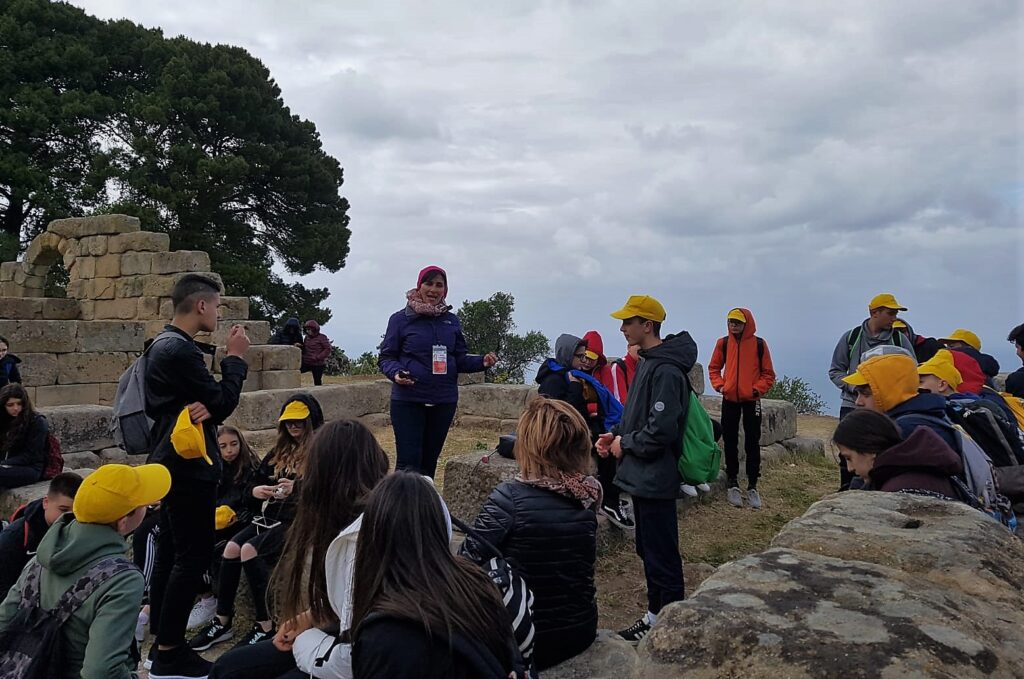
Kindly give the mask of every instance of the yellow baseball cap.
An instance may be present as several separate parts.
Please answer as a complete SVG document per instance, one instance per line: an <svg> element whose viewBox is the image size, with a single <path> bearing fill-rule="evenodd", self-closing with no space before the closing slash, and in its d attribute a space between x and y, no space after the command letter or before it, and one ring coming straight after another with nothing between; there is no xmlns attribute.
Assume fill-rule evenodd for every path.
<svg viewBox="0 0 1024 679"><path fill-rule="evenodd" d="M222 530L234 523L237 518L236 512L229 506L225 505L219 505L215 512L215 530Z"/></svg>
<svg viewBox="0 0 1024 679"><path fill-rule="evenodd" d="M82 523L105 524L113 523L140 507L152 504L162 499L171 488L171 477L167 468L159 464L148 464L136 467L120 464L105 464L84 479L74 499L73 512L77 520Z"/></svg>
<svg viewBox="0 0 1024 679"><path fill-rule="evenodd" d="M619 320L625 320L636 317L657 322L663 322L667 316L664 307L658 300L653 297L644 295L634 295L629 297L623 308L611 314L612 317Z"/></svg>
<svg viewBox="0 0 1024 679"><path fill-rule="evenodd" d="M171 434L170 440L175 451L181 458L189 460L203 458L209 465L213 464L207 452L205 436L202 427L193 423L187 406L180 413Z"/></svg>
<svg viewBox="0 0 1024 679"><path fill-rule="evenodd" d="M743 323L747 323L747 319L744 313L738 308L734 308L729 312L727 316L727 320L732 320L737 321Z"/></svg>
<svg viewBox="0 0 1024 679"><path fill-rule="evenodd" d="M879 308L886 308L901 311L905 311L908 309L900 304L893 295L889 293L881 293L872 298L868 306L869 311Z"/></svg>
<svg viewBox="0 0 1024 679"><path fill-rule="evenodd" d="M959 328L952 332L949 336L940 339L941 342L962 342L970 346L980 352L982 344L980 338L970 330Z"/></svg>
<svg viewBox="0 0 1024 679"><path fill-rule="evenodd" d="M298 400L289 402L279 418L279 422L287 421L304 420L310 417L310 411L307 405Z"/></svg>
<svg viewBox="0 0 1024 679"><path fill-rule="evenodd" d="M953 390L957 389L963 381L962 375L955 366L953 357L949 350L944 349L938 351L932 358L918 366L918 371L919 375L932 375L948 383Z"/></svg>

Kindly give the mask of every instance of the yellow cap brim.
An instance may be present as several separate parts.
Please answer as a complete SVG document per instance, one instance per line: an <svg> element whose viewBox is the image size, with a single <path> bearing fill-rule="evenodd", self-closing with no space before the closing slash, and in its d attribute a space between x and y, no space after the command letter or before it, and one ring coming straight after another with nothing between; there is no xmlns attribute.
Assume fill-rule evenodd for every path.
<svg viewBox="0 0 1024 679"><path fill-rule="evenodd" d="M308 407L300 401L291 401L286 407L279 418L279 422L290 421L300 421L309 418L311 413Z"/></svg>
<svg viewBox="0 0 1024 679"><path fill-rule="evenodd" d="M860 386L867 385L868 381L864 375L859 372L856 372L843 378L842 377L842 381L853 386Z"/></svg>
<svg viewBox="0 0 1024 679"><path fill-rule="evenodd" d="M197 459L201 456L211 467L213 463L206 449L205 435L201 427L191 422L189 411L187 407L180 413L170 438L173 447L176 453L184 459Z"/></svg>
<svg viewBox="0 0 1024 679"><path fill-rule="evenodd" d="M171 488L171 477L167 468L160 464L146 464L134 468L139 477L140 483L138 488L132 497L136 507L152 505L165 497Z"/></svg>
<svg viewBox="0 0 1024 679"><path fill-rule="evenodd" d="M727 316L727 320L731 320L743 323L747 322L746 316L742 312L737 310L732 310Z"/></svg>
<svg viewBox="0 0 1024 679"><path fill-rule="evenodd" d="M591 360L596 360L599 358L598 354L592 351L588 350L585 353L586 358L590 359Z"/></svg>
<svg viewBox="0 0 1024 679"><path fill-rule="evenodd" d="M633 311L629 309L624 307L624 308L610 314L612 318L619 320L626 320L634 317L637 315Z"/></svg>

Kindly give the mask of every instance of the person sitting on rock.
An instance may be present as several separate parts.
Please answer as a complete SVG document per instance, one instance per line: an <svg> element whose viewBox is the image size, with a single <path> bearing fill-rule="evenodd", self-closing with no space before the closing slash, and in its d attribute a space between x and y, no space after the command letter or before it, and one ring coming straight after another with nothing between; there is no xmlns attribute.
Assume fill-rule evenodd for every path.
<svg viewBox="0 0 1024 679"><path fill-rule="evenodd" d="M476 535L468 535L459 553L484 566L492 555L478 538L485 540L515 564L534 595L533 616L536 629L534 659L540 672L585 651L595 639L598 616L594 578L597 522L596 509L600 506L602 487L589 473L592 441L585 422L576 410L561 400L535 399L528 405L518 422L515 456L520 470L514 480L500 484L490 495L473 525Z"/></svg>
<svg viewBox="0 0 1024 679"><path fill-rule="evenodd" d="M959 499L950 477L963 474L963 465L959 455L932 430L926 427L917 427L905 439L896 423L884 414L861 408L839 422L832 438L851 470L865 482L864 489L919 494L936 495L950 499Z"/></svg>
<svg viewBox="0 0 1024 679"><path fill-rule="evenodd" d="M5 337L0 336L0 388L10 383L22 383L22 378L18 366L22 360L9 351L10 343Z"/></svg>
<svg viewBox="0 0 1024 679"><path fill-rule="evenodd" d="M63 514L72 510L74 498L82 481L82 477L70 472L64 472L51 479L46 496L30 502L16 512L11 523L0 534L0 598L4 597L17 580L24 566L36 552L39 544L49 527Z"/></svg>
<svg viewBox="0 0 1024 679"><path fill-rule="evenodd" d="M0 389L0 490L20 487L32 484L41 480L46 463L48 448L49 425L45 417L35 411L26 389L20 383L10 383Z"/></svg>

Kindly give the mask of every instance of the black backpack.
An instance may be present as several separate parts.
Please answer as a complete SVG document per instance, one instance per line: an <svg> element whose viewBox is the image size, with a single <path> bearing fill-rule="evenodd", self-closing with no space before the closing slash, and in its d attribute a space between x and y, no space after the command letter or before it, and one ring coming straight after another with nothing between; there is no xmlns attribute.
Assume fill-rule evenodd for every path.
<svg viewBox="0 0 1024 679"><path fill-rule="evenodd" d="M763 338L755 336L757 347L759 371L763 371L763 361L765 350L765 344ZM725 364L728 351L728 337L721 338L722 344L722 363Z"/></svg>
<svg viewBox="0 0 1024 679"><path fill-rule="evenodd" d="M105 559L95 564L66 591L52 610L44 610L41 606L41 582L42 566L35 560L27 566L19 604L15 615L4 630L0 632L0 677L24 679L57 679L63 675L63 665L61 628L72 615L97 589L111 578L123 572L138 569L132 562L123 557L118 556Z"/></svg>
<svg viewBox="0 0 1024 679"><path fill-rule="evenodd" d="M974 439L991 460L995 467L1013 466L1024 463L1024 452L1016 424L1008 422L995 404L988 403L985 399L965 402L960 400L949 401L946 409L948 417L956 424L960 425L969 436Z"/></svg>

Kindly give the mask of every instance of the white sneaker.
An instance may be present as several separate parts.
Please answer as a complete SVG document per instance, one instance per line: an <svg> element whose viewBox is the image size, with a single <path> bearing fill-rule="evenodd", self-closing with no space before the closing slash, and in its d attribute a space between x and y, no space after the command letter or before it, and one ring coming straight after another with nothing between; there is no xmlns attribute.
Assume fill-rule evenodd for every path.
<svg viewBox="0 0 1024 679"><path fill-rule="evenodd" d="M728 489L727 494L727 499L730 504L736 507L743 507L743 496L741 490L735 486Z"/></svg>
<svg viewBox="0 0 1024 679"><path fill-rule="evenodd" d="M701 483L695 487L700 491L706 493L710 493L712 489L708 483Z"/></svg>
<svg viewBox="0 0 1024 679"><path fill-rule="evenodd" d="M695 486L688 484L684 483L680 485L680 491L685 495L691 497L696 497L698 494L697 488Z"/></svg>
<svg viewBox="0 0 1024 679"><path fill-rule="evenodd" d="M217 604L217 597L209 596L211 597L202 598L194 605L190 613L187 625L187 629L193 629L201 627L210 622L216 614Z"/></svg>

